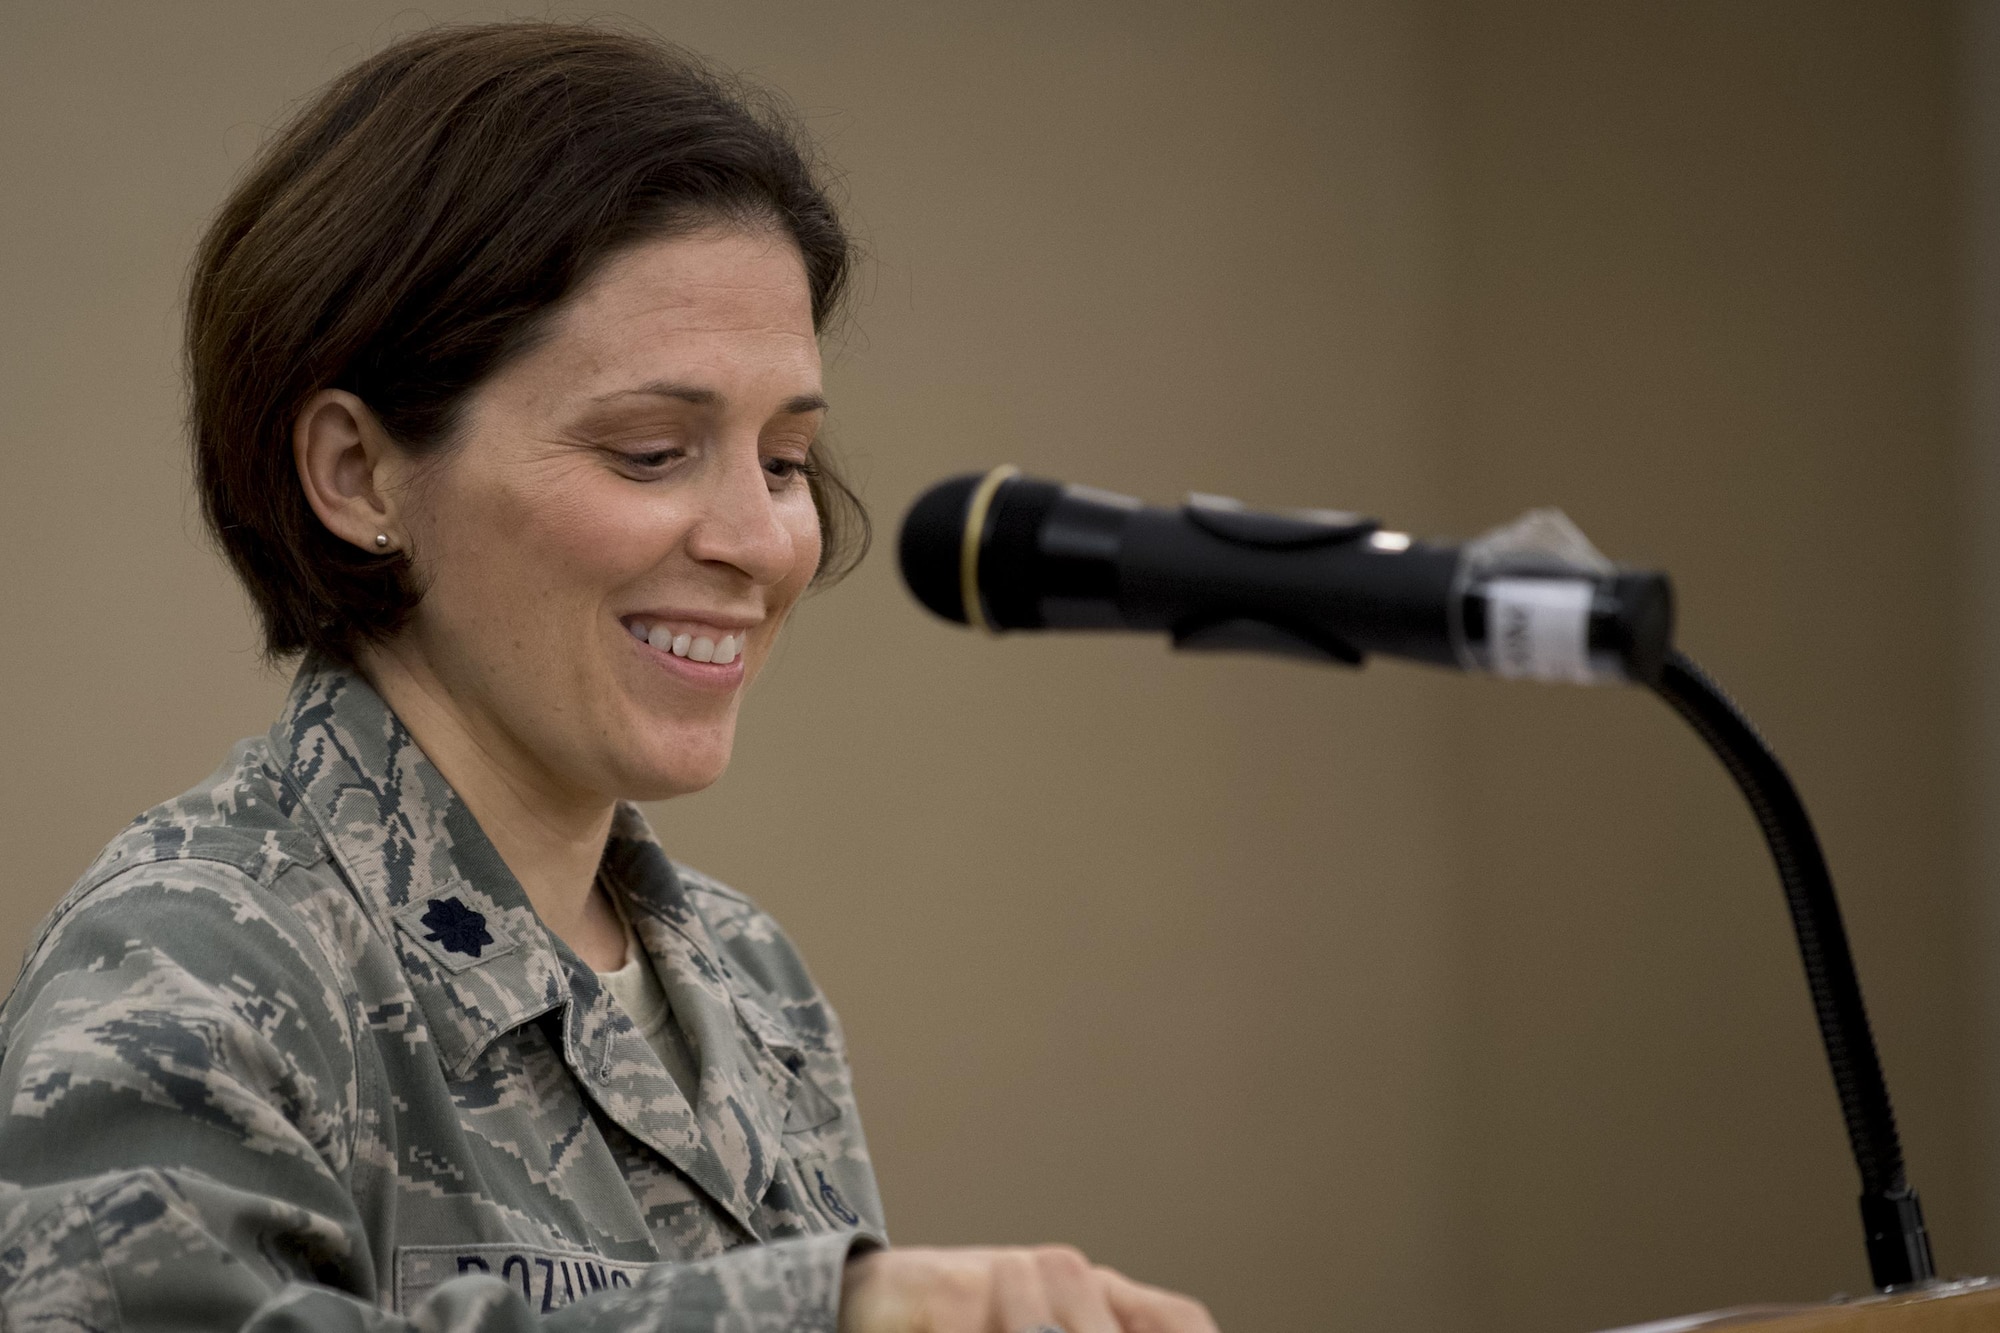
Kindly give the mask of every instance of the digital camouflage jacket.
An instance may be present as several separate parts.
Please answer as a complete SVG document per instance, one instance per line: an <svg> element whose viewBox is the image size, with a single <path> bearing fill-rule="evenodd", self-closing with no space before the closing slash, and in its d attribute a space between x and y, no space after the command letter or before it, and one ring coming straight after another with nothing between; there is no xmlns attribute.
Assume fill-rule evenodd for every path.
<svg viewBox="0 0 2000 1333"><path fill-rule="evenodd" d="M636 808L619 809L601 871L655 962L701 1073L693 1106L582 960L545 929L487 837L377 694L354 672L309 660L269 736L248 738L202 786L144 815L114 840L42 927L0 1021L0 1323L13 1330L661 1330L718 1333L835 1329L843 1261L881 1234L881 1214L837 1019L776 924L738 893L668 861Z"/></svg>

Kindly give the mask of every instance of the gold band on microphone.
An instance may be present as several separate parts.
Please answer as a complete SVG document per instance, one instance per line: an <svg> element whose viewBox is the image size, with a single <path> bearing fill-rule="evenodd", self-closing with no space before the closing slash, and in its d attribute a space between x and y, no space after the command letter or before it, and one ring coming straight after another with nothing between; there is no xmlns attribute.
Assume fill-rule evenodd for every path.
<svg viewBox="0 0 2000 1333"><path fill-rule="evenodd" d="M960 578L962 603L967 623L973 628L998 633L985 616L978 581L978 556L989 510L994 496L1003 483L1019 474L1019 469L1012 465L1000 465L983 476L970 497L962 537Z"/></svg>

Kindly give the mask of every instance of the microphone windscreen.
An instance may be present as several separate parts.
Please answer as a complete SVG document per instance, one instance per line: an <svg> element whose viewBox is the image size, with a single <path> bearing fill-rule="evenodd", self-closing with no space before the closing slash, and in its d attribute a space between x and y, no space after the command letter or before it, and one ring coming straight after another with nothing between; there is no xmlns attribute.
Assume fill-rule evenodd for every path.
<svg viewBox="0 0 2000 1333"><path fill-rule="evenodd" d="M918 498L904 518L899 541L899 564L904 581L918 601L939 617L962 624L968 623L961 588L961 562L966 518L972 496L982 478L980 474L968 474L941 481Z"/></svg>

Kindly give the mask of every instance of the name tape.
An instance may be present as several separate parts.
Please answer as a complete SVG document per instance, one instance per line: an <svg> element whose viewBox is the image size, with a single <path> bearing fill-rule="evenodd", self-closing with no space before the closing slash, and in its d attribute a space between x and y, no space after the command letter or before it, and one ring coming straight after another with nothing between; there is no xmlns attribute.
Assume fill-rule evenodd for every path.
<svg viewBox="0 0 2000 1333"><path fill-rule="evenodd" d="M488 1274L519 1290L531 1309L542 1312L558 1309L597 1291L632 1286L651 1264L610 1260L587 1252L542 1249L504 1243L461 1246L400 1246L396 1256L396 1311L408 1314L443 1283L469 1274Z"/></svg>

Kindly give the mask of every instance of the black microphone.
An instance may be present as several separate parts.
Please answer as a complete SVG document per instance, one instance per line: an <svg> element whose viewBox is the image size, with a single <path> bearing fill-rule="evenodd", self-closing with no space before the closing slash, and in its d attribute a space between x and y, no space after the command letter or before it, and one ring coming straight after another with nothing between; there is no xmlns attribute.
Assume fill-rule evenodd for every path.
<svg viewBox="0 0 2000 1333"><path fill-rule="evenodd" d="M1355 666L1370 652L1518 678L1583 682L1635 681L1649 686L1683 717L1718 757L1747 798L1777 864L1862 1185L1861 1208L1872 1279L1885 1292L1929 1283L1936 1271L1919 1201L1907 1178L1900 1140L1828 867L1802 801L1776 756L1721 689L1672 644L1672 592L1665 574L1614 567L1558 510L1537 510L1464 545L1423 542L1357 515L1327 510L1253 511L1232 500L1196 495L1177 509L1149 507L1124 496L1024 476L1006 467L942 481L918 498L905 518L899 542L901 571L914 596L939 617L987 629L1117 629L1168 632L1178 647L1277 651Z"/></svg>
<svg viewBox="0 0 2000 1333"><path fill-rule="evenodd" d="M1614 567L1558 510L1537 510L1470 543L1421 542L1359 515L1327 510L1258 511L1221 497L1193 495L1179 508L1150 507L1125 496L1021 475L1007 467L947 479L920 496L903 521L899 561L906 584L921 604L947 620L991 630L1102 629L1166 632L1178 648L1273 652L1357 666L1371 653L1514 678L1585 683L1658 683L1672 643L1672 594L1665 574Z"/></svg>

